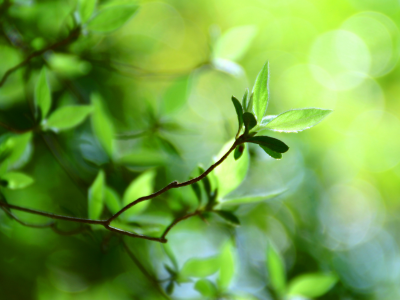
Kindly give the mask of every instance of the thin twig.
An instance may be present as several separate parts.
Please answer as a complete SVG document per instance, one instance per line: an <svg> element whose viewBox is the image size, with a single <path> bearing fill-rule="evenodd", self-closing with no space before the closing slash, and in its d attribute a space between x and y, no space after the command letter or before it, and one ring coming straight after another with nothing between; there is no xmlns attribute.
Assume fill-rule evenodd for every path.
<svg viewBox="0 0 400 300"><path fill-rule="evenodd" d="M27 227L36 228L46 228L51 227L54 225L54 221L49 222L44 224L36 224L28 223L24 221L21 220L8 209L7 208L2 206L1 209L10 217L20 224ZM0 204L1 206L1 202Z"/></svg>
<svg viewBox="0 0 400 300"><path fill-rule="evenodd" d="M198 210L194 211L196 212L190 213L188 214L183 216L176 219L167 227L163 233L161 238L165 239L166 236L172 228L173 227L178 223L191 217L201 214L202 211Z"/></svg>

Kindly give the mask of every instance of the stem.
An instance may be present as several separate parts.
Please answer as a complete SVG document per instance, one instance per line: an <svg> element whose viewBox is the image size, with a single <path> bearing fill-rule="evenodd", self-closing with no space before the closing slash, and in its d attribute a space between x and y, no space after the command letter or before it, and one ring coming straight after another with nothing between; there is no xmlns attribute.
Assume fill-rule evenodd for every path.
<svg viewBox="0 0 400 300"><path fill-rule="evenodd" d="M173 227L178 223L184 220L194 216L198 215L203 211L197 210L195 212L185 215L176 219L167 227L163 233L161 238L164 239L165 239L166 236L172 228Z"/></svg>

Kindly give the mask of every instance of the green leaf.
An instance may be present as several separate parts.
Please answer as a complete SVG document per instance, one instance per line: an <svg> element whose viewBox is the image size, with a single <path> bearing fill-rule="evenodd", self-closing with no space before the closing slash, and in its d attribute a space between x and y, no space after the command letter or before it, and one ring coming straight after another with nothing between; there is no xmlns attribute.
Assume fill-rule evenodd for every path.
<svg viewBox="0 0 400 300"><path fill-rule="evenodd" d="M81 18L81 23L85 23L89 20L92 15L96 5L97 0L79 0L78 3L78 8L79 14Z"/></svg>
<svg viewBox="0 0 400 300"><path fill-rule="evenodd" d="M232 212L223 210L216 210L215 212L220 216L231 224L236 226L240 225L240 221L239 220Z"/></svg>
<svg viewBox="0 0 400 300"><path fill-rule="evenodd" d="M105 183L105 175L103 170L100 170L97 176L92 184L89 189L88 202L88 214L90 219L99 219L103 210L104 205Z"/></svg>
<svg viewBox="0 0 400 300"><path fill-rule="evenodd" d="M166 91L164 95L162 104L165 114L172 114L180 110L186 102L188 94L189 82L189 77L185 76L176 80Z"/></svg>
<svg viewBox="0 0 400 300"><path fill-rule="evenodd" d="M106 186L105 189L105 193L104 195L105 199L105 203L110 212L113 214L117 213L122 207L121 202L118 195L114 190L109 187Z"/></svg>
<svg viewBox="0 0 400 300"><path fill-rule="evenodd" d="M49 86L47 79L47 73L45 67L43 67L41 71L38 79L35 86L35 96L34 96L36 111L36 115L40 115L43 120L47 115L51 107L51 94ZM40 114L38 114L37 110L40 110Z"/></svg>
<svg viewBox="0 0 400 300"><path fill-rule="evenodd" d="M194 288L197 291L203 296L206 297L212 297L216 295L217 293L217 289L215 285L210 281L207 279L200 279L195 283Z"/></svg>
<svg viewBox="0 0 400 300"><path fill-rule="evenodd" d="M235 27L230 29L217 40L215 46L214 45L213 57L227 59L232 61L236 61L242 58L248 49L257 32L257 27L253 25L247 25L245 26Z"/></svg>
<svg viewBox="0 0 400 300"><path fill-rule="evenodd" d="M221 266L220 267L219 276L217 280L217 283L221 290L224 291L228 289L234 275L235 269L235 264L236 260L235 260L233 248L230 242L226 242L223 246L220 255L220 262Z"/></svg>
<svg viewBox="0 0 400 300"><path fill-rule="evenodd" d="M270 280L270 284L274 291L282 297L284 295L286 287L286 278L285 271L284 262L282 258L274 246L270 242L267 249L266 258L266 264Z"/></svg>
<svg viewBox="0 0 400 300"><path fill-rule="evenodd" d="M78 125L84 121L87 116L91 113L92 107L88 105L76 106L64 106L58 109L50 115L44 127L52 130L56 132L69 129L74 127Z"/></svg>
<svg viewBox="0 0 400 300"><path fill-rule="evenodd" d="M248 110L249 98L249 90L250 89L246 88L242 98L242 107L244 111L250 111Z"/></svg>
<svg viewBox="0 0 400 300"><path fill-rule="evenodd" d="M243 144L238 145L235 149L234 154L234 159L237 160L241 157L245 149L245 145Z"/></svg>
<svg viewBox="0 0 400 300"><path fill-rule="evenodd" d="M104 33L113 31L124 25L136 12L138 10L138 6L133 4L128 4L124 5L117 5L105 8L99 11L89 23L87 27L89 30Z"/></svg>
<svg viewBox="0 0 400 300"><path fill-rule="evenodd" d="M30 156L31 151L31 147L30 143L32 138L32 132L27 132L27 133L10 136L2 145L2 150L0 155L4 161L0 161L1 164L8 164L8 168L18 168L25 164L28 160Z"/></svg>
<svg viewBox="0 0 400 300"><path fill-rule="evenodd" d="M249 112L245 112L243 115L243 119L245 127L245 130L247 134L252 128L254 128L257 124L257 122L253 114Z"/></svg>
<svg viewBox="0 0 400 300"><path fill-rule="evenodd" d="M199 186L198 182L194 182L196 183L191 184L191 187L194 192L199 203L200 204L201 204L202 196L201 198L201 193L200 184Z"/></svg>
<svg viewBox="0 0 400 300"><path fill-rule="evenodd" d="M296 109L287 111L279 115L268 123L266 125L264 128L274 131L283 132L298 132L312 127L316 125L324 119L328 115L333 111L328 109L312 108L306 108L304 109Z"/></svg>
<svg viewBox="0 0 400 300"><path fill-rule="evenodd" d="M276 191L268 194L260 195L254 195L243 197L231 199L224 200L219 203L216 208L218 209L221 208L229 207L246 204L252 204L262 202L277 196L284 192L284 190L280 190L282 191Z"/></svg>
<svg viewBox="0 0 400 300"><path fill-rule="evenodd" d="M31 177L23 173L17 172L9 172L2 176L1 179L7 182L7 188L14 190L17 189L21 189L26 187L33 183L34 181Z"/></svg>
<svg viewBox="0 0 400 300"><path fill-rule="evenodd" d="M106 114L102 106L101 97L97 94L92 94L91 99L93 108L92 119L91 117L92 124L92 128L95 134L101 145L109 156L111 157L113 153L113 138L115 134L113 125L112 123Z"/></svg>
<svg viewBox="0 0 400 300"><path fill-rule="evenodd" d="M263 67L256 79L255 84L253 88L253 98L254 104L253 102L254 110L255 114L258 121L260 123L266 112L268 104L269 96L269 89L268 85L269 81L269 63L267 62Z"/></svg>
<svg viewBox="0 0 400 300"><path fill-rule="evenodd" d="M245 149L240 160L235 160L233 153L229 154L223 163L216 168L213 172L215 175L217 180L218 186L219 197L222 198L229 193L234 190L239 186L246 176L249 164L249 155L247 149ZM234 141L230 141L225 144L220 152L217 156L217 159L220 159L229 149L232 145Z"/></svg>
<svg viewBox="0 0 400 300"><path fill-rule="evenodd" d="M163 249L165 253L168 257L173 265L176 271L177 269L178 271L178 263L176 258L172 250L170 245L167 242L166 244L162 244Z"/></svg>
<svg viewBox="0 0 400 300"><path fill-rule="evenodd" d="M289 148L286 144L279 140L268 136L257 136L249 138L245 141L247 142L254 143L264 147L266 147L274 151L279 153L283 153L287 152Z"/></svg>
<svg viewBox="0 0 400 300"><path fill-rule="evenodd" d="M338 279L335 275L331 274L315 273L310 274L304 274L297 277L290 282L288 289L288 295L294 295L306 297L311 298L316 298L321 296L328 292L336 283Z"/></svg>
<svg viewBox="0 0 400 300"><path fill-rule="evenodd" d="M213 274L217 272L220 266L219 261L219 256L211 256L213 257L201 258L192 258L185 262L180 273L180 277L185 278L192 277L203 278Z"/></svg>
<svg viewBox="0 0 400 300"><path fill-rule="evenodd" d="M243 109L238 99L233 96L232 97L232 101L234 105L238 119L238 133L239 133L243 125Z"/></svg>
<svg viewBox="0 0 400 300"><path fill-rule="evenodd" d="M282 154L278 152L274 151L267 147L263 146L260 145L260 146L267 154L273 158L277 159L281 159L282 158Z"/></svg>
<svg viewBox="0 0 400 300"><path fill-rule="evenodd" d="M167 286L166 289L167 294L170 295L173 293L174 289L174 282L172 281L170 281Z"/></svg>
<svg viewBox="0 0 400 300"><path fill-rule="evenodd" d="M209 179L207 176L205 177L201 180L203 184L205 190L208 197L211 195L211 184ZM200 166L198 167L200 175L204 173L206 171Z"/></svg>
<svg viewBox="0 0 400 300"><path fill-rule="evenodd" d="M128 187L125 192L123 196L123 207L131 203L141 197L149 195L153 192L153 186L154 178L156 174L154 170L150 170L143 173L133 180ZM150 203L150 201L144 201L135 205L129 209L123 214L128 220L132 216L134 216L145 210Z"/></svg>

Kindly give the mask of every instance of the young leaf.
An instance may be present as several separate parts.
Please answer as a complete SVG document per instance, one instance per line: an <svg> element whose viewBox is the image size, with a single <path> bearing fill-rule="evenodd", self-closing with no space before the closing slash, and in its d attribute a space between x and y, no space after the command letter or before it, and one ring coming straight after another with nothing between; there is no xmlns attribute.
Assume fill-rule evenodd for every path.
<svg viewBox="0 0 400 300"><path fill-rule="evenodd" d="M237 160L241 157L245 149L245 145L243 144L238 145L235 149L234 154L234 159Z"/></svg>
<svg viewBox="0 0 400 300"><path fill-rule="evenodd" d="M38 117L38 115L44 118L46 117L51 107L51 94L49 86L47 79L47 74L45 67L43 67L41 71L37 83L36 81L35 90L35 95L34 97L36 110L36 114Z"/></svg>
<svg viewBox="0 0 400 300"><path fill-rule="evenodd" d="M317 273L312 274L304 274L299 276L292 280L292 281L289 285L288 291L288 295L293 295L301 296L309 298L316 298L321 296L328 292L336 283L338 279L335 275L329 274Z"/></svg>
<svg viewBox="0 0 400 300"><path fill-rule="evenodd" d="M9 172L2 176L1 180L3 180L7 182L7 188L14 190L15 189L21 189L26 187L33 183L34 181L30 176L23 174L25 173L15 172Z"/></svg>
<svg viewBox="0 0 400 300"><path fill-rule="evenodd" d="M104 195L105 199L105 203L110 212L113 214L117 213L122 207L121 202L118 195L114 190L109 187L106 186L105 189L105 193Z"/></svg>
<svg viewBox="0 0 400 300"><path fill-rule="evenodd" d="M80 106L74 105L76 106L64 106L58 109L50 115L44 127L54 130L56 132L69 129L74 127L78 125L84 121L86 117L90 114L92 110L92 106L84 105Z"/></svg>
<svg viewBox="0 0 400 300"><path fill-rule="evenodd" d="M223 210L216 210L215 212L220 216L231 224L236 226L240 225L240 221L239 220L232 212Z"/></svg>
<svg viewBox="0 0 400 300"><path fill-rule="evenodd" d="M269 89L268 85L269 81L269 63L267 62L263 67L263 68L258 75L256 79L255 84L253 88L253 101L254 111L258 122L260 123L266 112L268 104L269 96Z"/></svg>
<svg viewBox="0 0 400 300"><path fill-rule="evenodd" d="M93 108L92 119L91 117L92 124L92 128L97 138L107 154L111 157L113 152L113 138L115 134L112 122L110 120L104 111L102 105L100 96L98 94L94 94L91 96L91 100Z"/></svg>
<svg viewBox="0 0 400 300"><path fill-rule="evenodd" d="M286 144L279 140L268 136L256 136L248 139L245 141L248 142L258 144L261 146L266 147L276 152L281 153L287 152L289 148Z"/></svg>
<svg viewBox="0 0 400 300"><path fill-rule="evenodd" d="M260 146L267 154L273 158L277 159L281 159L282 158L282 154L278 152L274 151L269 148L265 146L261 146L260 144Z"/></svg>
<svg viewBox="0 0 400 300"><path fill-rule="evenodd" d="M283 132L298 132L312 127L316 125L324 119L328 115L333 111L328 109L312 108L306 108L304 109L296 109L287 111L279 115L268 123L266 125L264 128L274 131Z"/></svg>
<svg viewBox="0 0 400 300"><path fill-rule="evenodd" d="M245 204L249 204L258 203L272 198L277 196L281 194L284 190L280 191L276 191L269 194L261 195L255 195L238 198L224 200L219 203L216 208L220 209L218 208L232 207Z"/></svg>
<svg viewBox="0 0 400 300"><path fill-rule="evenodd" d="M224 291L228 289L234 275L235 269L235 259L234 255L233 248L230 242L226 242L223 246L220 255L220 262L221 266L220 267L219 276L217 280L217 283L221 290Z"/></svg>
<svg viewBox="0 0 400 300"><path fill-rule="evenodd" d="M99 219L100 216L102 212L104 205L105 183L105 178L104 171L100 170L92 185L91 185L89 189L88 202L88 214L90 219Z"/></svg>
<svg viewBox="0 0 400 300"><path fill-rule="evenodd" d="M99 11L94 17L88 24L87 28L92 31L103 33L113 31L117 29L123 25L137 12L138 6L133 4L127 4L125 5L117 5L105 8Z"/></svg>
<svg viewBox="0 0 400 300"><path fill-rule="evenodd" d="M238 99L233 96L232 97L232 101L234 105L238 119L238 133L239 133L243 125L243 109Z"/></svg>
<svg viewBox="0 0 400 300"><path fill-rule="evenodd" d="M97 1L95 0L79 0L78 3L78 10L80 15L81 21L81 23L86 23L90 18L93 13Z"/></svg>
<svg viewBox="0 0 400 300"><path fill-rule="evenodd" d="M123 207L131 203L141 197L149 195L153 192L153 183L155 175L155 170L150 170L143 173L133 180L126 190L123 196ZM146 209L150 202L151 201L144 201L139 203L132 207L123 214L128 218L132 216L136 215Z"/></svg>
<svg viewBox="0 0 400 300"><path fill-rule="evenodd" d="M229 30L218 39L216 43L214 48L213 55L216 58L221 58L233 61L237 61L245 54L257 32L257 27L253 25L245 25L247 26L234 27Z"/></svg>
<svg viewBox="0 0 400 300"><path fill-rule="evenodd" d="M213 274L217 272L220 266L219 261L219 256L211 256L213 257L201 258L192 258L185 262L180 273L180 277L186 278L189 277L194 277L203 278Z"/></svg>
<svg viewBox="0 0 400 300"><path fill-rule="evenodd" d="M243 121L245 126L245 130L247 133L253 128L257 125L257 122L253 114L249 112L245 112L243 115Z"/></svg>
<svg viewBox="0 0 400 300"><path fill-rule="evenodd" d="M249 101L249 90L250 89L246 88L242 98L242 107L244 111L248 111L248 106L247 108Z"/></svg>
<svg viewBox="0 0 400 300"><path fill-rule="evenodd" d="M219 197L222 198L229 193L238 187L244 179L246 175L248 169L249 163L249 155L247 149L245 149L240 160L234 160L234 154L231 153L220 166L219 166L213 171L215 175L217 180L218 186ZM220 159L228 150L232 145L233 141L228 141L230 142L226 143L218 155L217 154L217 159Z"/></svg>
<svg viewBox="0 0 400 300"><path fill-rule="evenodd" d="M207 279L200 279L195 283L194 288L196 290L203 296L206 297L212 297L216 295L217 291L217 289L213 283Z"/></svg>
<svg viewBox="0 0 400 300"><path fill-rule="evenodd" d="M283 260L278 252L271 242L270 242L267 249L266 258L266 262L271 286L278 295L283 296L285 292L286 286L286 280L285 269Z"/></svg>

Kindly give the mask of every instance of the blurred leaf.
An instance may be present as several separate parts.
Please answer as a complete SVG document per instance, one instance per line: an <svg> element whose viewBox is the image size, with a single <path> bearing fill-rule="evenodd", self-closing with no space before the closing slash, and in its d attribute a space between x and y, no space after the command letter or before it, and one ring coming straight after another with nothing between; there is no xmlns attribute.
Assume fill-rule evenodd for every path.
<svg viewBox="0 0 400 300"><path fill-rule="evenodd" d="M104 33L113 31L124 25L136 12L138 8L138 6L134 4L128 4L124 5L117 5L105 8L99 11L89 23L87 27L89 30Z"/></svg>
<svg viewBox="0 0 400 300"><path fill-rule="evenodd" d="M257 32L257 27L253 25L247 25L245 26L235 27L230 29L217 40L214 47L213 56L217 58L221 58L230 60L235 61L241 59L248 49Z"/></svg>
<svg viewBox="0 0 400 300"><path fill-rule="evenodd" d="M10 172L3 175L1 179L7 182L7 188L14 190L17 189L21 189L26 187L33 183L34 181L31 177L23 173L17 172Z"/></svg>
<svg viewBox="0 0 400 300"><path fill-rule="evenodd" d="M32 132L25 133L16 135L12 135L6 139L6 141L2 144L0 156L4 159L4 163L0 161L0 163L4 164L6 160L9 169L12 168L18 168L27 162L30 155L30 144L32 137Z"/></svg>
<svg viewBox="0 0 400 300"><path fill-rule="evenodd" d="M201 180L203 184L205 190L208 197L211 195L211 184L209 179L207 174L207 176L205 177ZM200 175L204 173L206 171L200 166L198 166L199 171Z"/></svg>
<svg viewBox="0 0 400 300"><path fill-rule="evenodd" d="M161 156L159 151L152 150L148 149L144 149L139 152L132 152L117 159L118 162L122 164L128 165L139 166L148 167L157 166L163 164L166 160L165 156Z"/></svg>
<svg viewBox="0 0 400 300"><path fill-rule="evenodd" d="M84 23L85 23L89 20L92 15L96 5L97 0L79 0L78 3L78 10L81 18L81 22Z"/></svg>
<svg viewBox="0 0 400 300"><path fill-rule="evenodd" d="M173 265L176 271L177 269L178 271L178 263L176 258L172 250L170 245L167 242L166 244L162 244L162 246L166 254L170 260Z"/></svg>
<svg viewBox="0 0 400 300"><path fill-rule="evenodd" d="M223 201L218 204L217 208L233 206L247 204L251 204L261 202L270 199L279 195L285 191L277 191L269 194L248 196L232 199L223 200Z"/></svg>
<svg viewBox="0 0 400 300"><path fill-rule="evenodd" d="M181 157L180 153L176 147L168 140L162 136L161 135L157 135L157 138L162 149L166 152L171 155L175 155L180 158Z"/></svg>
<svg viewBox="0 0 400 300"><path fill-rule="evenodd" d="M268 136L257 136L249 138L245 141L247 142L254 143L268 148L276 152L281 153L287 152L289 148L286 144L279 140Z"/></svg>
<svg viewBox="0 0 400 300"><path fill-rule="evenodd" d="M267 61L263 67L256 79L253 89L253 102L254 110L258 123L260 123L266 112L268 106L269 96L269 89L268 85L269 81L269 64Z"/></svg>
<svg viewBox="0 0 400 300"><path fill-rule="evenodd" d="M186 103L189 85L189 76L185 76L178 79L167 89L164 95L162 105L163 103L163 109L165 114L171 114L176 112Z"/></svg>
<svg viewBox="0 0 400 300"><path fill-rule="evenodd" d="M249 164L249 155L247 149L245 149L242 156L241 160L235 160L233 153L229 154L225 161L220 165L213 171L217 179L218 187L219 197L222 198L229 193L234 190L239 186L246 176ZM229 149L232 145L234 141L230 141L225 144L220 152L217 156L217 160L221 158Z"/></svg>
<svg viewBox="0 0 400 300"><path fill-rule="evenodd" d="M270 242L268 246L266 256L266 260L267 268L271 286L278 295L283 296L285 292L286 286L286 278L285 271L284 262L280 255L274 246Z"/></svg>
<svg viewBox="0 0 400 300"><path fill-rule="evenodd" d="M101 101L101 97L97 94L92 94L91 99L93 108L92 119L91 117L92 123L92 128L97 138L107 154L111 157L113 153L113 138L115 135L113 124L107 116L103 109Z"/></svg>
<svg viewBox="0 0 400 300"><path fill-rule="evenodd" d="M241 157L245 149L245 145L243 144L238 145L235 149L234 154L234 159L237 160Z"/></svg>
<svg viewBox="0 0 400 300"><path fill-rule="evenodd" d="M247 132L247 133L253 128L257 125L257 122L253 114L249 112L245 112L243 115L243 119L245 127L245 132Z"/></svg>
<svg viewBox="0 0 400 300"><path fill-rule="evenodd" d="M234 249L231 244L230 242L226 242L223 246L220 255L220 262L221 266L220 267L219 276L217 282L218 285L222 291L228 290L230 284L234 275L235 269L235 264Z"/></svg>
<svg viewBox="0 0 400 300"><path fill-rule="evenodd" d="M181 278L196 277L201 278L206 277L213 274L217 272L220 266L219 260L219 256L211 256L213 257L201 258L193 258L186 261L181 270L180 275Z"/></svg>
<svg viewBox="0 0 400 300"><path fill-rule="evenodd" d="M243 110L247 112L248 111L250 110L248 110L249 98L249 90L250 89L246 88L242 98L242 106Z"/></svg>
<svg viewBox="0 0 400 300"><path fill-rule="evenodd" d="M328 292L336 283L338 279L335 275L330 274L316 273L311 274L303 274L293 279L290 283L288 289L288 295L295 295L307 297L312 298L316 298L321 296Z"/></svg>
<svg viewBox="0 0 400 300"><path fill-rule="evenodd" d="M104 205L105 185L105 178L104 171L100 170L97 176L92 184L89 189L88 202L88 214L90 219L99 219L103 210Z"/></svg>
<svg viewBox="0 0 400 300"><path fill-rule="evenodd" d="M173 293L174 287L174 282L172 281L170 281L167 286L166 289L167 294L170 295Z"/></svg>
<svg viewBox="0 0 400 300"><path fill-rule="evenodd" d="M200 204L201 204L202 196L201 198L201 193L200 184L199 186L198 182L194 182L196 183L191 184L191 187L194 192L199 203Z"/></svg>
<svg viewBox="0 0 400 300"><path fill-rule="evenodd" d="M86 105L79 106L64 106L58 109L52 113L45 124L45 128L51 129L56 132L69 129L74 127L78 125L84 121L87 116L91 113L93 107Z"/></svg>
<svg viewBox="0 0 400 300"><path fill-rule="evenodd" d="M92 66L89 62L81 60L78 56L72 54L58 53L52 53L48 60L52 71L62 75L64 77L74 77L84 75L90 71Z"/></svg>
<svg viewBox="0 0 400 300"><path fill-rule="evenodd" d="M105 189L105 193L104 195L105 199L105 203L110 212L113 214L117 213L122 207L121 202L118 195L114 190L109 187L106 186Z"/></svg>
<svg viewBox="0 0 400 300"><path fill-rule="evenodd" d="M267 154L273 158L277 159L281 159L282 158L282 154L278 152L274 151L267 147L263 146L260 145L260 146Z"/></svg>
<svg viewBox="0 0 400 300"><path fill-rule="evenodd" d="M51 107L51 94L49 85L47 79L47 72L45 67L43 67L41 71L38 79L35 86L35 98L34 96L36 111L40 109L40 115L43 119L44 118L46 117Z"/></svg>
<svg viewBox="0 0 400 300"><path fill-rule="evenodd" d="M123 207L131 203L141 197L149 195L153 192L153 183L155 175L155 170L150 170L143 173L133 180L125 191L123 198ZM129 209L125 213L124 211L124 216L129 219L130 217L138 214L147 208L151 201L144 201L137 204Z"/></svg>
<svg viewBox="0 0 400 300"><path fill-rule="evenodd" d="M240 225L240 221L239 220L232 212L223 210L215 210L216 213L231 224L236 226Z"/></svg>
<svg viewBox="0 0 400 300"><path fill-rule="evenodd" d="M238 131L239 133L243 125L243 110L241 105L238 99L233 96L232 97L232 101L234 105L238 119Z"/></svg>
<svg viewBox="0 0 400 300"><path fill-rule="evenodd" d="M206 297L212 297L216 295L217 293L217 289L215 285L210 281L207 279L200 279L195 283L194 288L197 291L203 296Z"/></svg>
<svg viewBox="0 0 400 300"><path fill-rule="evenodd" d="M316 125L324 119L328 115L332 112L332 110L316 108L306 108L304 109L300 109L290 110L283 113L279 115L268 123L264 128L274 131L283 132L298 132L312 127Z"/></svg>

